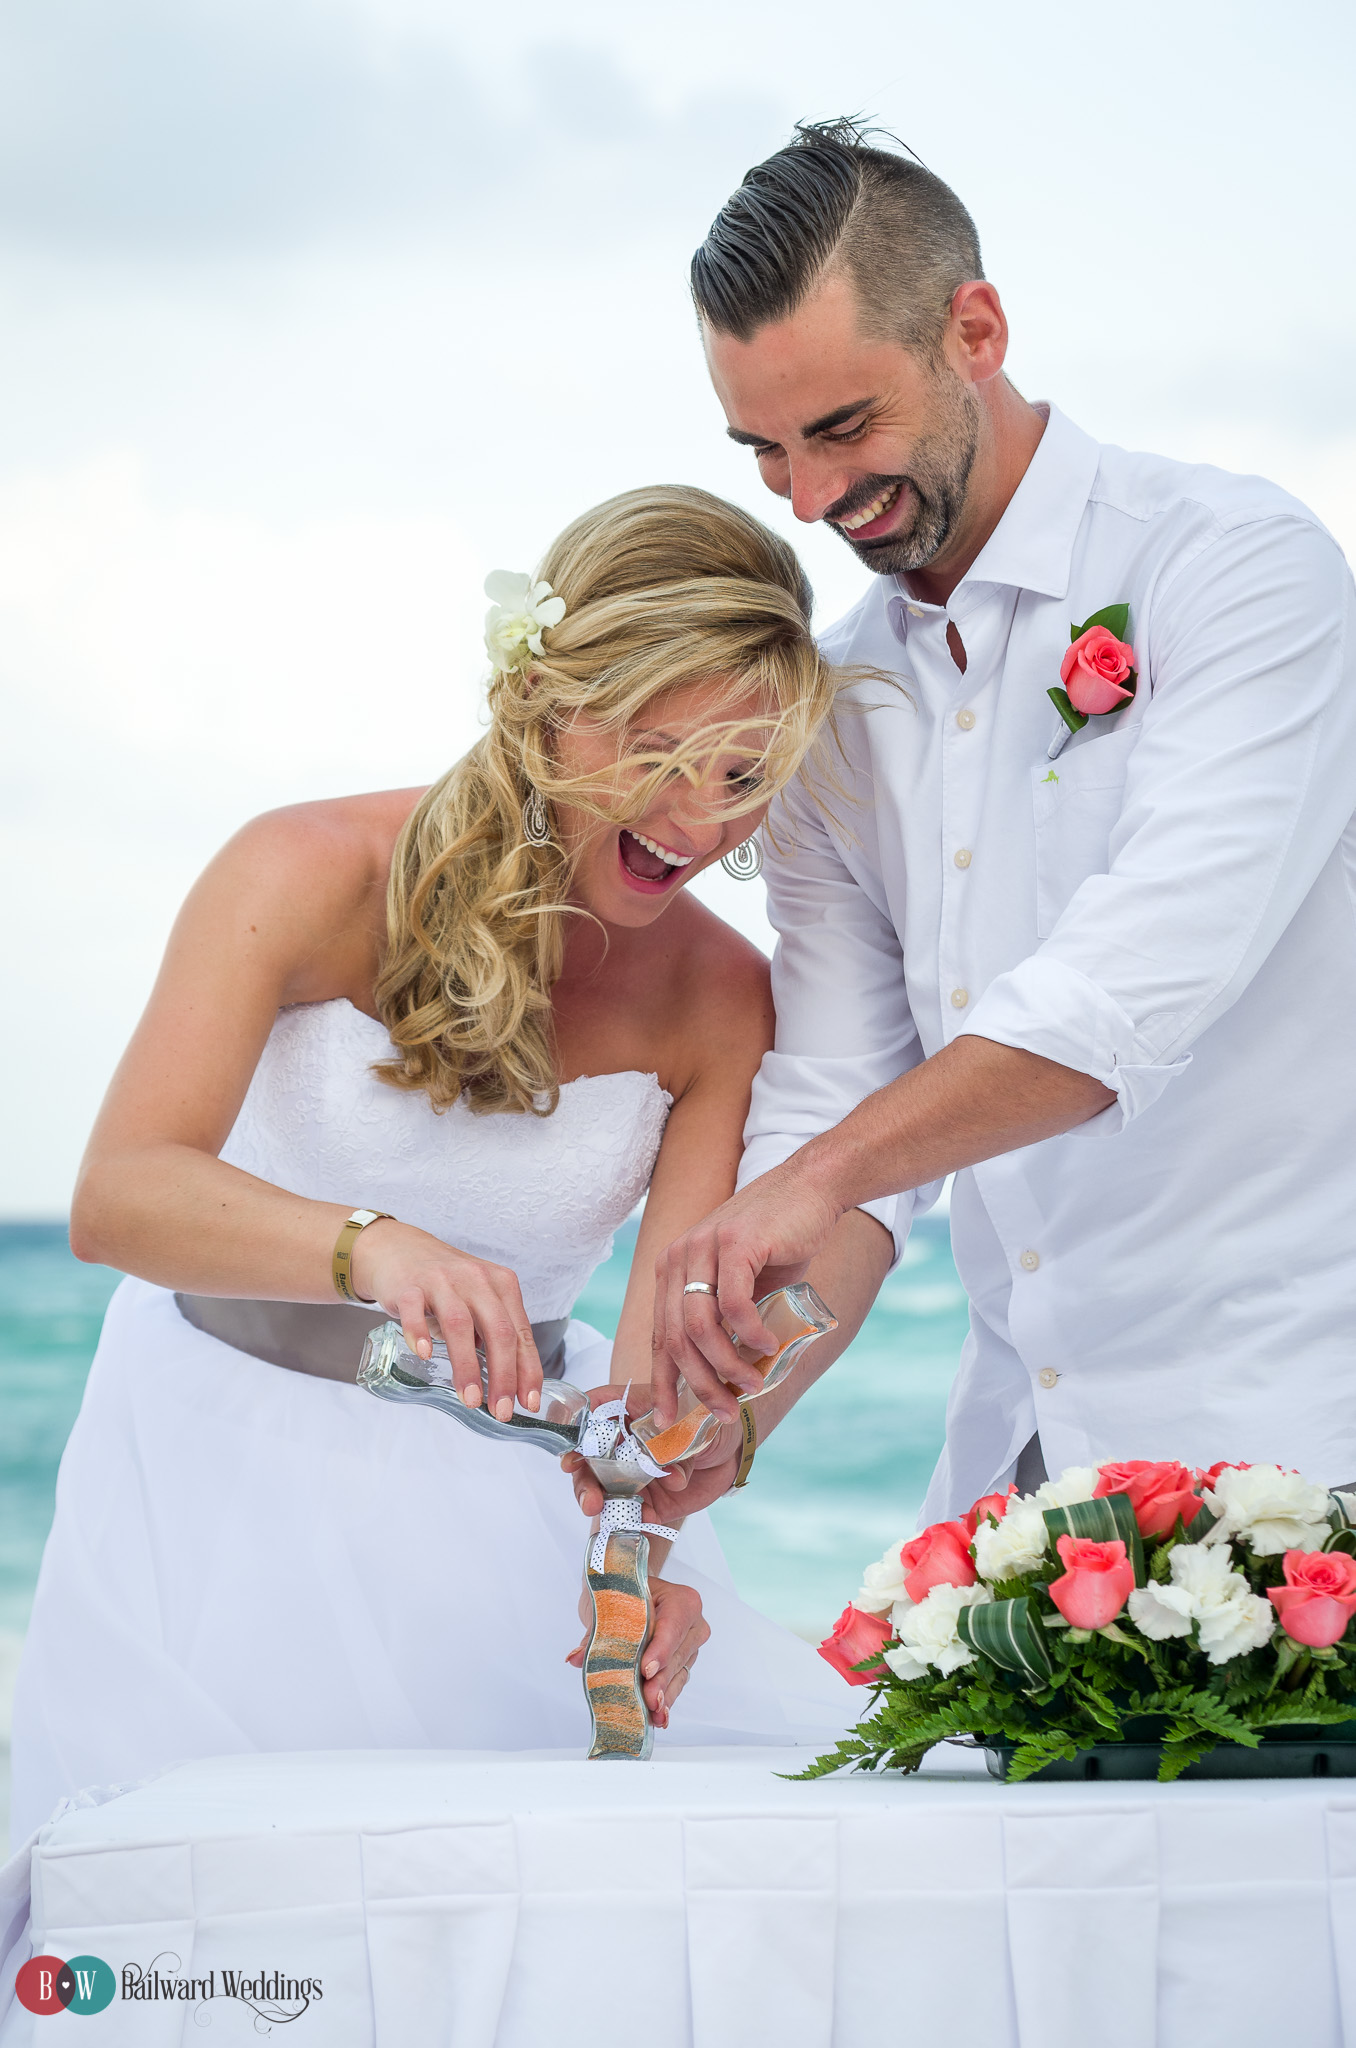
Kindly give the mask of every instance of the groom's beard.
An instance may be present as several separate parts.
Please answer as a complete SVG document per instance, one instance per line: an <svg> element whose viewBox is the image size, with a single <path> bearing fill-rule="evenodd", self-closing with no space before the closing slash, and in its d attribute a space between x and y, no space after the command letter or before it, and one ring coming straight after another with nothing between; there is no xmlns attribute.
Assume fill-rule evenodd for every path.
<svg viewBox="0 0 1356 2048"><path fill-rule="evenodd" d="M903 476L877 476L864 481L822 515L874 573L900 575L920 569L936 558L954 532L964 508L979 438L979 405L973 393L957 381L947 393L946 418L916 442L911 471ZM913 515L880 539L861 541L837 523L875 502L885 492L901 484L912 492Z"/></svg>

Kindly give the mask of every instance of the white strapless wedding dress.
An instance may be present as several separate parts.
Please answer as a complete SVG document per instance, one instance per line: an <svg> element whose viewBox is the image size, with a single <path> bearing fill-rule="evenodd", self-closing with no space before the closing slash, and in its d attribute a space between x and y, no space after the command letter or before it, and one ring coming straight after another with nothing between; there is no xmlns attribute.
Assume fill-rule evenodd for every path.
<svg viewBox="0 0 1356 2048"><path fill-rule="evenodd" d="M382 1404L359 1388L276 1368L189 1325L168 1290L128 1278L114 1294L62 1469L14 1706L12 1820L18 1842L77 1790L138 1780L185 1759L248 1750L586 1747L589 1723L579 1674L563 1660L579 1639L578 1602L586 1528L560 1467L537 1450L484 1440L437 1412ZM564 1317L649 1181L670 1103L654 1076L625 1071L567 1083L554 1116L474 1116L461 1104L436 1116L424 1095L387 1088L370 1071L391 1049L383 1027L342 1000L280 1013L222 1158L306 1197L379 1208L516 1271L533 1322ZM699 1588L713 1632L661 1744L832 1742L851 1718L855 1697L813 1650L740 1602L705 1514L689 1521L665 1571ZM587 1389L609 1378L610 1342L578 1320L569 1327L563 1377Z"/></svg>

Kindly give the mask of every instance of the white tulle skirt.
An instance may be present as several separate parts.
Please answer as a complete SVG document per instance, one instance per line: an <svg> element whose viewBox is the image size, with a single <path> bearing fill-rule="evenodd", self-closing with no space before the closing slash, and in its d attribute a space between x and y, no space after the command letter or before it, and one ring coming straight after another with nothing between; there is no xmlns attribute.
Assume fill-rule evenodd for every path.
<svg viewBox="0 0 1356 2048"><path fill-rule="evenodd" d="M188 1326L167 1290L129 1279L116 1290L58 1481L56 1517L42 1567L14 1708L12 1830L17 1842L77 1790L136 1781L182 1760L230 1752L344 1748L586 1748L589 1726L579 1673L564 1660L581 1636L577 1610L586 1527L557 1463L536 1450L487 1442L436 1412L391 1406L358 1389L277 1369ZM807 1646L738 1599L707 1515L689 1521L665 1571L699 1588L713 1633L661 1743L828 1743L841 1733L859 1699ZM611 1344L577 1321L569 1331L565 1378L587 1389L607 1380Z"/></svg>

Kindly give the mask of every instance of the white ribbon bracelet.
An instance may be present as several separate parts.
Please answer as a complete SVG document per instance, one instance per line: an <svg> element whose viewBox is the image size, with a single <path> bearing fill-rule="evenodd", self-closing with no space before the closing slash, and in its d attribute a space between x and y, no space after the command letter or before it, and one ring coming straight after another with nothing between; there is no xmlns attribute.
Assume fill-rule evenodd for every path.
<svg viewBox="0 0 1356 2048"><path fill-rule="evenodd" d="M675 1528L644 1522L641 1499L637 1496L614 1496L605 1501L598 1530L591 1543L588 1562L591 1572L600 1573L604 1570L607 1542L612 1533L642 1534L671 1541L675 1540L680 1532Z"/></svg>
<svg viewBox="0 0 1356 2048"><path fill-rule="evenodd" d="M666 1468L657 1464L629 1429L625 1413L629 1385L621 1399L608 1402L591 1411L580 1433L579 1450L587 1457L610 1460L620 1466L632 1466L649 1477L665 1477ZM605 1500L599 1527L590 1546L588 1560L590 1571L603 1571L608 1537L613 1533L641 1534L675 1541L680 1531L670 1527L645 1522L639 1495L611 1496Z"/></svg>

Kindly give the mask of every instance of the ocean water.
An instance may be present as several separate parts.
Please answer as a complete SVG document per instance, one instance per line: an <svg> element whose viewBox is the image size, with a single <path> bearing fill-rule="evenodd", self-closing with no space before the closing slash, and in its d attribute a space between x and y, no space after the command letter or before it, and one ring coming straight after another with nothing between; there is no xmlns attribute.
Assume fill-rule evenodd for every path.
<svg viewBox="0 0 1356 2048"><path fill-rule="evenodd" d="M918 1219L899 1270L891 1275L856 1341L760 1450L749 1487L713 1510L735 1577L746 1599L785 1624L817 1640L852 1596L864 1564L911 1531L943 1434L947 1394L966 1328L966 1303L950 1254L947 1218L937 1213ZM0 1224L0 1822L4 1804L4 1760L13 1678L52 1511L57 1465L79 1405L106 1303L120 1276L74 1260L60 1224ZM618 1233L613 1258L596 1273L578 1304L578 1314L612 1335L620 1309L635 1239L634 1223Z"/></svg>

